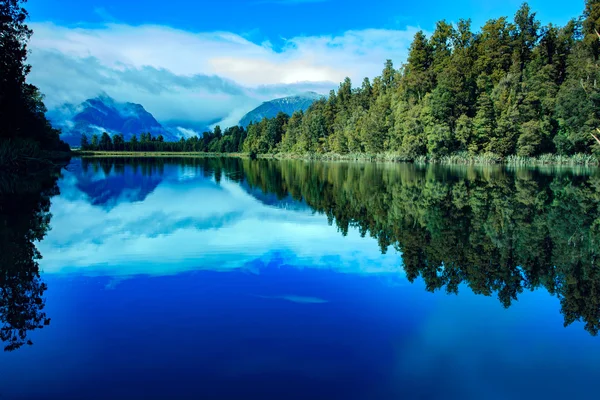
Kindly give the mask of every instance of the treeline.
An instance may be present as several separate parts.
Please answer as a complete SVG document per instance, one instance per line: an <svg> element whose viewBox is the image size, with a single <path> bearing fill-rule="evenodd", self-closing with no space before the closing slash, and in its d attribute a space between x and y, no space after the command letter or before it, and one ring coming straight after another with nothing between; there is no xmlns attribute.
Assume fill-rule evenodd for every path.
<svg viewBox="0 0 600 400"><path fill-rule="evenodd" d="M29 13L21 6L26 0L0 0L0 340L4 345L4 351L11 351L33 343L29 338L30 333L49 324L50 320L44 311L45 305L44 295L47 288L40 275L38 260L42 257L36 246L44 237L49 228L50 218L50 198L59 193L57 182L61 168L69 160L70 147L59 139L59 130L54 130L45 117L46 108L43 103L43 96L35 86L25 82L31 67L27 63L27 44L32 32L25 23Z"/></svg>
<svg viewBox="0 0 600 400"><path fill-rule="evenodd" d="M411 45L407 62L398 71L388 59L381 75L372 80L366 79L356 89L348 78L328 98L317 102L305 113L297 113L288 119L281 117L249 127L244 149L248 151L263 152L371 153L394 152L409 160L425 155L436 158L455 153L535 156L545 153L573 154L591 152L595 142L591 134L600 124L600 93L597 83L600 79L600 43L595 31L600 29L600 0L587 0L583 16L562 27L551 25L541 26L527 4L522 5L511 22L505 17L490 20L476 33L472 32L470 20L461 20L455 25L440 20L430 37L418 31Z"/></svg>
<svg viewBox="0 0 600 400"><path fill-rule="evenodd" d="M177 152L198 152L231 153L240 152L243 150L242 145L246 137L247 133L243 127L236 126L228 128L222 133L220 126L216 126L213 132L205 132L201 138L196 136L186 139L182 138L177 142L165 142L162 135L154 136L150 133L142 133L139 139L135 134L127 142L122 134L116 134L112 136L105 132L100 135L94 133L90 139L84 134L81 139L81 150L118 151Z"/></svg>
<svg viewBox="0 0 600 400"><path fill-rule="evenodd" d="M43 96L35 86L26 82L26 78L31 68L27 63L27 45L32 32L25 23L29 13L21 6L26 0L2 0L0 4L0 165L3 169L20 170L32 161L59 156L61 152L70 152L69 146L60 140L59 135L60 131L53 129L45 115L46 109L43 102Z"/></svg>
<svg viewBox="0 0 600 400"><path fill-rule="evenodd" d="M581 320L586 330L595 336L600 329L600 181L599 175L576 174L571 168L548 174L529 169L484 168L461 166L449 167L368 163L316 163L293 160L252 160L227 157L219 158L150 159L146 158L83 159L84 168L103 169L106 174L158 174L167 163L197 168L198 175L211 176L217 182L227 179L276 195L281 199L293 198L306 204L325 217L344 235L354 229L378 242L383 253L393 248L402 253L402 269L410 282L422 280L428 291L444 290L450 294L469 289L477 294L496 297L507 308L525 292L543 288L559 299L565 325Z"/></svg>
<svg viewBox="0 0 600 400"><path fill-rule="evenodd" d="M596 33L600 28L600 0L586 0L583 15L561 27L553 25L541 26L527 4L523 4L511 21L504 17L490 20L477 32L473 32L470 20L460 20L455 25L441 20L428 38L422 31L416 34L410 48L407 62L397 70L388 59L381 75L370 81L367 77L358 88L348 78L327 98L317 101L304 113L298 112L290 117L284 114L249 125L240 150L252 153L284 152L301 153L395 153L401 159L412 160L423 155L435 159L451 154L479 155L487 153L502 157L513 155L529 157L550 153L565 155L600 151L591 134L600 126L600 41ZM189 141L207 143L204 138L186 140L186 148L196 150ZM200 152L225 147L216 145L209 150L207 146L199 146Z"/></svg>

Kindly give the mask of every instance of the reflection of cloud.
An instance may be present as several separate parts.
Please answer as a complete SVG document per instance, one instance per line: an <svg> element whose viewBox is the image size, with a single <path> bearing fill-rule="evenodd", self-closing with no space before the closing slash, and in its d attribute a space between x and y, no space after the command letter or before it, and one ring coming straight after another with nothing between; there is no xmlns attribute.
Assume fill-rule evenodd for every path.
<svg viewBox="0 0 600 400"><path fill-rule="evenodd" d="M320 304L327 303L328 301L320 298L307 296L290 295L270 296L265 296L259 295L258 297L265 299L270 299L283 300L295 303L302 304Z"/></svg>
<svg viewBox="0 0 600 400"><path fill-rule="evenodd" d="M242 268L254 260L268 261L277 254L284 256L288 265L312 265L318 268L333 268L341 272L362 273L398 272L402 269L400 256L395 252L382 256L375 240L360 237L358 232L352 231L344 238L333 226L329 226L325 217L308 211L292 211L266 206L251 196L238 185L223 179L220 186L207 179L165 180L141 202L122 202L109 209L94 206L89 203L87 196L79 192L68 171L61 185L62 195L52 200L53 228L38 246L44 257L39 264L46 273L74 272L98 275L132 275L137 274L166 275L196 269L224 271Z"/></svg>

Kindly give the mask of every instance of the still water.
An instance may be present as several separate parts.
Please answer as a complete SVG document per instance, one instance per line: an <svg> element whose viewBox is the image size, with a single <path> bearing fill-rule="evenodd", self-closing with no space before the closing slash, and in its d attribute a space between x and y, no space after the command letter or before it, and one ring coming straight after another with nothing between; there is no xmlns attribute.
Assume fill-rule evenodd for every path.
<svg viewBox="0 0 600 400"><path fill-rule="evenodd" d="M600 373L600 229L600 171L592 169L513 169L498 167L459 167L223 159L117 159L74 159L61 176L3 184L0 189L1 244L0 327L0 399L341 399L345 400L452 399L596 398Z"/></svg>

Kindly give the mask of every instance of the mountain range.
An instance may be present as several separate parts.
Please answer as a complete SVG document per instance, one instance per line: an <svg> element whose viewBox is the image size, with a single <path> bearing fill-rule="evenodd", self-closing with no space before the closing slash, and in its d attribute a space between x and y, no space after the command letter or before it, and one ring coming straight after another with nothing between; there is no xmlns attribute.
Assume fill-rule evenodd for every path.
<svg viewBox="0 0 600 400"><path fill-rule="evenodd" d="M295 111L306 111L315 101L325 97L315 92L306 92L301 94L276 99L265 102L253 110L249 112L240 120L239 125L246 127L252 122L256 123L266 117L271 118L275 117L279 112L283 112L291 116Z"/></svg>
<svg viewBox="0 0 600 400"><path fill-rule="evenodd" d="M67 104L57 110L49 112L48 116L54 125L62 129L63 133L60 137L71 145L79 145L82 134L90 135L105 132L112 134L122 133L127 141L134 135L149 132L155 136L162 135L167 140L177 140L178 136L170 130L162 126L142 105L128 102L124 103L118 102L105 94L85 101L79 105Z"/></svg>
<svg viewBox="0 0 600 400"><path fill-rule="evenodd" d="M61 128L62 132L61 138L71 146L79 146L82 134L90 135L106 132L112 135L119 133L123 134L125 140L130 140L132 136L149 132L154 136L162 135L165 141L177 141L180 137L185 136L180 127L164 126L140 104L128 102L118 102L106 94L88 99L78 105L66 104L59 108L48 112L48 117L55 127ZM239 125L246 127L251 122L258 122L265 117L271 118L282 112L291 115L295 112L301 110L305 111L315 101L323 97L315 92L307 92L298 95L280 98L265 102L253 110L249 112L240 120Z"/></svg>

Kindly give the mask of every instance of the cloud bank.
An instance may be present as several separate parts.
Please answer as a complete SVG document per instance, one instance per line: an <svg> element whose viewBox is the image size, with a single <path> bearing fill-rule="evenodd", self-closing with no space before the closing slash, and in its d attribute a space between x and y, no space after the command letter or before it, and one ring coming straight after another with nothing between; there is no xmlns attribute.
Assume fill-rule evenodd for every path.
<svg viewBox="0 0 600 400"><path fill-rule="evenodd" d="M30 43L32 71L29 79L45 93L47 106L51 109L66 103L77 103L104 92L117 100L140 103L162 123L173 120L195 122L239 119L243 114L264 101L305 91L328 92L348 75L358 85L365 76L372 77L380 73L386 59L391 59L398 65L406 59L408 47L417 28L409 27L403 30L372 29L346 32L339 35L304 36L285 39L281 48L275 49L269 42L255 43L237 34L229 32L190 32L165 26L149 25L134 26L113 23L92 27L69 27L48 23L33 23L34 34Z"/></svg>

